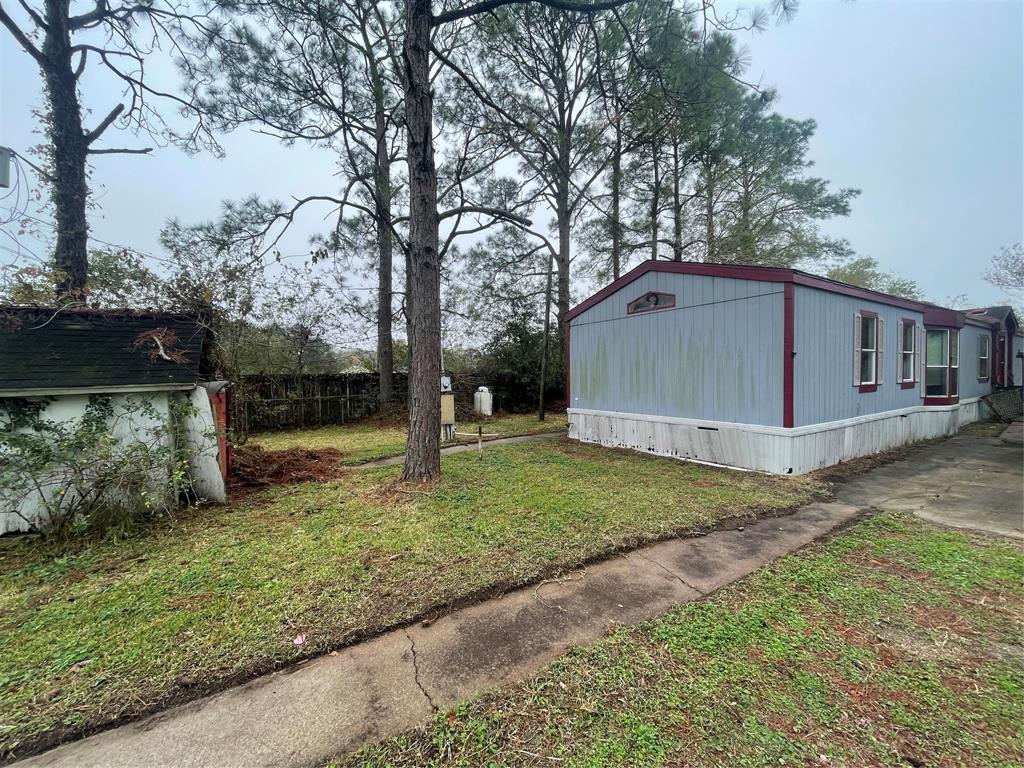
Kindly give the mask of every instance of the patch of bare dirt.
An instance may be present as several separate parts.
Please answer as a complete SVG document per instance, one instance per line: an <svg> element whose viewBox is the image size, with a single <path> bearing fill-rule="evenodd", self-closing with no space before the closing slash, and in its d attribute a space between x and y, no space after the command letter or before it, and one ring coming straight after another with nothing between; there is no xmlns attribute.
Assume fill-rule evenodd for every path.
<svg viewBox="0 0 1024 768"><path fill-rule="evenodd" d="M852 552L842 558L847 562L856 565L880 568L889 573L911 581L921 582L929 580L933 577L930 573L913 569L884 557L872 557L862 552Z"/></svg>
<svg viewBox="0 0 1024 768"><path fill-rule="evenodd" d="M312 449L298 448L269 452L256 444L237 447L234 454L234 471L230 481L230 489L244 491L276 485L335 479L344 473L345 468L341 462L346 453L333 448Z"/></svg>
<svg viewBox="0 0 1024 768"><path fill-rule="evenodd" d="M941 638L929 635L924 629L910 629L889 625L878 628L878 633L883 641L903 656L934 661L946 661L961 662L970 655L970 648L961 636L949 634Z"/></svg>
<svg viewBox="0 0 1024 768"><path fill-rule="evenodd" d="M948 632L964 637L977 637L980 633L965 620L961 615L950 609L942 607L916 605L911 612L914 623L926 629Z"/></svg>

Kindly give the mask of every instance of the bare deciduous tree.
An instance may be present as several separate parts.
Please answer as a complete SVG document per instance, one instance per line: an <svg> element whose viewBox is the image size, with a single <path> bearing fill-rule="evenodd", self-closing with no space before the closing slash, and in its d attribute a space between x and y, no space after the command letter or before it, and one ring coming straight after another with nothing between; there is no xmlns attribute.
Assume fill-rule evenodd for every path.
<svg viewBox="0 0 1024 768"><path fill-rule="evenodd" d="M91 156L109 154L146 154L151 148L102 146L100 141L115 124L134 133L171 136L157 108L160 102L191 113L192 104L184 97L162 89L146 73L147 60L161 44L178 54L187 68L195 58L179 46L187 31L203 27L204 17L188 13L187 7L172 0L115 5L99 0L83 13L74 13L70 0L19 1L17 12L0 2L0 23L39 68L45 83L46 104L45 121L48 157L41 170L50 190L55 214L56 234L53 261L60 278L56 288L59 297L77 298L85 291L88 275L88 161ZM93 127L85 127L80 89L81 77L92 64L122 86L126 99L111 107ZM215 146L201 118L187 134L173 137L187 146Z"/></svg>
<svg viewBox="0 0 1024 768"><path fill-rule="evenodd" d="M1024 245L1017 243L1010 246L1004 246L993 258L990 266L984 278L993 285L1010 294L1019 300L1024 299Z"/></svg>

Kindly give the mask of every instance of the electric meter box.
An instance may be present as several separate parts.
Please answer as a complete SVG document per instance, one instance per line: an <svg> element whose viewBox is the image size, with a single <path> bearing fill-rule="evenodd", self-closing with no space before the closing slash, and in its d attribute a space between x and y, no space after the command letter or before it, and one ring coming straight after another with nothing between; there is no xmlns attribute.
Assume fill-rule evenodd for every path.
<svg viewBox="0 0 1024 768"><path fill-rule="evenodd" d="M492 396L487 387L481 386L474 394L474 410L477 414L490 417L493 410L493 401Z"/></svg>
<svg viewBox="0 0 1024 768"><path fill-rule="evenodd" d="M12 152L8 148L0 147L0 188L10 188L11 184L10 176L11 172Z"/></svg>
<svg viewBox="0 0 1024 768"><path fill-rule="evenodd" d="M454 394L450 393L445 393L441 395L441 422L442 426L454 426L455 422L455 401Z"/></svg>

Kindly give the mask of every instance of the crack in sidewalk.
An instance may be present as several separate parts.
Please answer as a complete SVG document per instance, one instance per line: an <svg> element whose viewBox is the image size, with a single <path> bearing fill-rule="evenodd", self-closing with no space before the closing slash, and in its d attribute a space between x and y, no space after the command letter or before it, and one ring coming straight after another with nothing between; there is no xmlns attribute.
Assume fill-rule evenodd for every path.
<svg viewBox="0 0 1024 768"><path fill-rule="evenodd" d="M421 682L416 647L415 642L407 630L403 630L406 637L409 641L414 673L414 681L432 709L436 712L439 709L430 694Z"/></svg>
<svg viewBox="0 0 1024 768"><path fill-rule="evenodd" d="M692 590L702 596L706 596L706 592L693 585L688 582L672 569L666 566L660 562L646 555L639 551L632 553L645 560L657 566L676 579L687 588Z"/></svg>

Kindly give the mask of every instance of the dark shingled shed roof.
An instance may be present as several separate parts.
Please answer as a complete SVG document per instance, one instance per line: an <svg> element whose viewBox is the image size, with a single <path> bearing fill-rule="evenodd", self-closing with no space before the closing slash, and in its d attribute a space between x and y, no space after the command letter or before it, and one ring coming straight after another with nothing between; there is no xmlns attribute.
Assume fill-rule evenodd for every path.
<svg viewBox="0 0 1024 768"><path fill-rule="evenodd" d="M147 389L184 387L204 378L203 362L206 357L207 330L197 317L163 312L69 308L0 306L0 393L33 390L61 390L84 389L99 391L107 387L122 390L137 386Z"/></svg>

